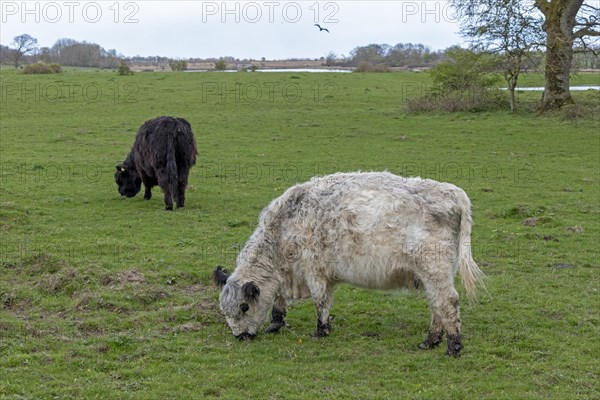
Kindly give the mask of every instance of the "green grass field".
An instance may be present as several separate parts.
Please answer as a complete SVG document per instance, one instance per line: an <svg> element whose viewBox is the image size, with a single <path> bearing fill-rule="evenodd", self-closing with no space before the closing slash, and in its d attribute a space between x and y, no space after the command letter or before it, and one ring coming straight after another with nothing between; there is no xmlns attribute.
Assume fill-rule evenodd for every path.
<svg viewBox="0 0 600 400"><path fill-rule="evenodd" d="M0 399L165 399L169 398L236 399L600 399L599 270L600 123L598 91L578 92L573 95L593 110L581 119L566 112L551 116L503 112L440 114L406 114L402 104L430 87L429 75L412 73L366 74L255 73L141 73L123 77L107 72L69 70L57 76L25 76L4 68L1 72L0 289ZM335 291L333 334L322 340L310 339L317 320L312 302L297 302L288 309L289 328L276 335L260 334L254 342L237 342L218 311L218 290L211 284L211 272L218 263L232 269L237 252L252 232L261 209L291 185L318 174L361 170L388 170L396 174L427 177L456 184L467 192L474 206L473 256L486 274L489 294L481 294L479 304L462 303L463 355L457 359L444 356L445 344L429 352L416 348L426 335L430 315L422 292L374 292L341 285ZM152 201L119 198L113 178L114 166L127 155L139 125L162 114L188 118L196 134L200 158L191 173L185 209L163 212L162 192L156 187ZM600 84L598 74L575 76L573 84ZM522 92L520 100L532 103L541 95ZM525 79L533 85L541 85L541 77L533 74Z"/></svg>

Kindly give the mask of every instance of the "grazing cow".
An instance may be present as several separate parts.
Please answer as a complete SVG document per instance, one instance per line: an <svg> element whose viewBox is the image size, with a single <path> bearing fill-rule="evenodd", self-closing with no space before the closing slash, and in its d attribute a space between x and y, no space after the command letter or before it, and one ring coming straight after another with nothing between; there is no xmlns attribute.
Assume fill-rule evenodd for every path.
<svg viewBox="0 0 600 400"><path fill-rule="evenodd" d="M268 311L272 306L272 321L266 332L275 332L285 325L286 299L313 297L317 311L317 325L314 337L325 337L331 331L330 314L334 285L340 281L366 288L385 289L422 286L426 290L432 315L428 336L419 348L430 349L441 343L443 332L447 333L449 355L458 356L462 347L461 343L458 295L452 279L458 269L468 296L474 299L477 284L482 284L483 275L473 259L470 251L471 217L471 204L465 192L452 184L417 178L403 178L386 172L360 173L341 173L315 178L292 187L263 210L258 226L238 256L234 272L230 276L218 266L213 275L215 282L222 287L219 300L221 309L234 335L239 339L253 339L268 317Z"/></svg>
<svg viewBox="0 0 600 400"><path fill-rule="evenodd" d="M153 186L157 185L161 187L164 193L165 210L173 210L173 196L178 207L184 207L185 199L185 191L188 181L189 171L196 161L197 150L194 136L190 124L182 118L164 116L145 122L139 129L132 149L124 162L116 166L115 178L119 192L122 196L133 197L140 191L142 182L145 187L144 200L150 200L152 195L151 190Z"/></svg>

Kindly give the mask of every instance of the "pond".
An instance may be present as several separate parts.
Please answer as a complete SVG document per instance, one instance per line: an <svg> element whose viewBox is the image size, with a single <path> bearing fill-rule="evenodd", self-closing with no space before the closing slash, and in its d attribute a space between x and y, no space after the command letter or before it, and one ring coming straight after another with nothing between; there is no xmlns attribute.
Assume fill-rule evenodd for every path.
<svg viewBox="0 0 600 400"><path fill-rule="evenodd" d="M322 73L347 73L352 72L352 70L344 69L330 69L308 68L273 68L271 69L258 69L254 72L299 72ZM188 70L185 72L239 72L236 70L226 70L222 71L206 70ZM250 72L250 70L247 71Z"/></svg>
<svg viewBox="0 0 600 400"><path fill-rule="evenodd" d="M600 90L600 86L580 85L582 86L571 86L570 89L571 91L575 91L596 90ZM545 87L518 87L514 90L518 92L521 91L543 91ZM507 90L507 88L500 88L503 90Z"/></svg>

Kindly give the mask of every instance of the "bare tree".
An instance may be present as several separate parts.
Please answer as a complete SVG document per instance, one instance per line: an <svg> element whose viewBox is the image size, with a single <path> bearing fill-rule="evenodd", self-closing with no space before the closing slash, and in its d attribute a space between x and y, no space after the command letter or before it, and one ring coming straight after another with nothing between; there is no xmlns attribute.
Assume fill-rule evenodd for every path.
<svg viewBox="0 0 600 400"><path fill-rule="evenodd" d="M516 112L515 89L520 75L532 51L539 46L542 40L541 17L531 12L533 7L520 0L451 0L452 5L456 11L460 21L461 33L469 42L474 49L479 51L493 54L496 58L508 87L510 108L512 112Z"/></svg>
<svg viewBox="0 0 600 400"><path fill-rule="evenodd" d="M327 55L324 60L326 66L332 66L335 64L338 57L336 53L332 51L330 51Z"/></svg>
<svg viewBox="0 0 600 400"><path fill-rule="evenodd" d="M35 51L37 47L37 39L34 38L27 34L23 34L13 38L12 46L15 46L12 50L12 59L14 63L15 69L17 69L23 56L27 54L31 53Z"/></svg>
<svg viewBox="0 0 600 400"><path fill-rule="evenodd" d="M566 104L570 104L574 102L570 92L570 75L573 56L573 47L576 39L586 48L590 38L600 37L600 8L582 0L534 0L536 6L544 16L543 30L546 34L546 53L544 93L540 106L540 112L559 108Z"/></svg>

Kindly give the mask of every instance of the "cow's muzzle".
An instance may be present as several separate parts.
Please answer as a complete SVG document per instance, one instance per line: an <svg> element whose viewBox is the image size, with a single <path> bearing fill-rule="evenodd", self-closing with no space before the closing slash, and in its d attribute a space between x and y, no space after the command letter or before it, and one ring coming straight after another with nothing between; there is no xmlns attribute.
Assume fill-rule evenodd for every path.
<svg viewBox="0 0 600 400"><path fill-rule="evenodd" d="M123 191L119 190L120 195L123 197L131 198L136 196L137 192L125 191Z"/></svg>
<svg viewBox="0 0 600 400"><path fill-rule="evenodd" d="M241 341L252 340L256 337L256 334L251 334L248 332L244 332L234 337Z"/></svg>

